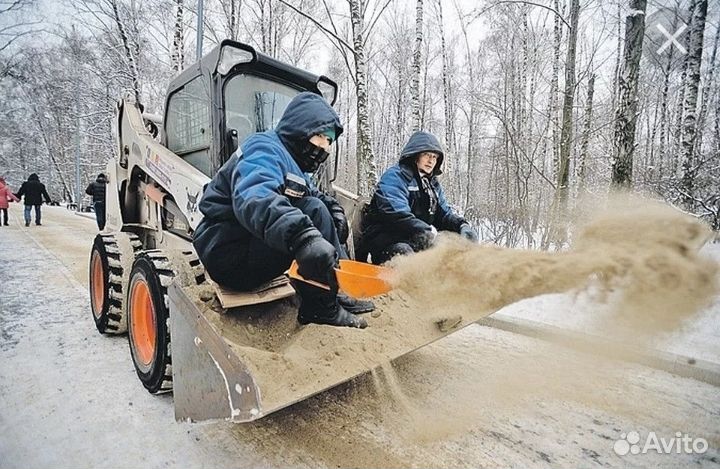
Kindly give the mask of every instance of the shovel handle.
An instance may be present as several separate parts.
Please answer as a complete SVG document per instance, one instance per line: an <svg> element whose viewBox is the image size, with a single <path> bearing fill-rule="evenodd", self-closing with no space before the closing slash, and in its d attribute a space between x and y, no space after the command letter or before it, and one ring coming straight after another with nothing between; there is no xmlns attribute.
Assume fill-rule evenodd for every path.
<svg viewBox="0 0 720 469"><path fill-rule="evenodd" d="M314 280L306 279L299 274L298 269L298 265L296 261L293 261L290 267L287 272L287 275L291 278L295 279L322 289L330 291L331 290L330 286Z"/></svg>

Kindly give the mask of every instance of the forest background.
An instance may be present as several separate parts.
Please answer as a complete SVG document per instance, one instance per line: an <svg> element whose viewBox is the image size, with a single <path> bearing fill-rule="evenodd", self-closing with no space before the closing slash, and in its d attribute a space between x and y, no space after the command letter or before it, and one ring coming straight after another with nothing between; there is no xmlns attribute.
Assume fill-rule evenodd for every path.
<svg viewBox="0 0 720 469"><path fill-rule="evenodd" d="M383 170L396 162L403 144L415 128L436 133L446 148L443 183L449 201L479 229L484 240L508 246L546 248L564 237L553 227L576 211L584 200L604 197L610 189L627 189L660 197L720 228L720 78L717 73L720 10L718 3L705 0L538 0L534 1L414 0L204 0L203 49L205 53L225 38L236 39L283 61L332 78L341 86L336 105L348 132L340 140L340 185L367 197ZM76 164L79 160L82 188L104 169L113 152L115 101L128 92L137 96L147 112L161 114L169 80L196 60L197 0L0 0L0 171L15 189L32 172L39 173L54 199L72 201L76 193Z"/></svg>

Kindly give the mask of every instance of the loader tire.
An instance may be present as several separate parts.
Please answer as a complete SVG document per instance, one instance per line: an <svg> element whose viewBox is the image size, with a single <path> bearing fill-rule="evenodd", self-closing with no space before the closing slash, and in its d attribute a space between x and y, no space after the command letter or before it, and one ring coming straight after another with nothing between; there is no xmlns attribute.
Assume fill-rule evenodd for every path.
<svg viewBox="0 0 720 469"><path fill-rule="evenodd" d="M145 251L136 258L131 272L127 297L129 344L132 358L138 377L146 389L152 394L172 390L172 365L170 343L169 315L167 289L175 277L175 272L169 259L159 250Z"/></svg>
<svg viewBox="0 0 720 469"><path fill-rule="evenodd" d="M141 243L135 234L121 232L107 234L98 234L95 238L90 256L89 267L89 286L91 310L97 330L103 334L121 334L127 331L126 311L123 305L128 277L135 255L141 248Z"/></svg>
<svg viewBox="0 0 720 469"><path fill-rule="evenodd" d="M135 260L130 277L127 302L128 308L128 335L131 354L138 377L146 389L153 394L172 390L172 364L169 301L166 290L175 279L183 285L199 285L205 282L204 268L193 251L183 251L174 263L162 250L151 250L140 254Z"/></svg>

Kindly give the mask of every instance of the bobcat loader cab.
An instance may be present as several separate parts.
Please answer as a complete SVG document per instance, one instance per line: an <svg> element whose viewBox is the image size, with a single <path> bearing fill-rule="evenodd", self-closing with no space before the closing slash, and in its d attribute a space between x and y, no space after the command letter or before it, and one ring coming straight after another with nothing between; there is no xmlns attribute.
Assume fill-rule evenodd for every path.
<svg viewBox="0 0 720 469"><path fill-rule="evenodd" d="M286 106L293 97L304 90L323 94L332 105L337 94L337 84L324 76L319 77L257 52L250 46L226 40L194 65L184 71L172 81L168 89L163 119L143 114L143 125L155 139L155 145L146 145L144 141L137 141L138 116L131 108L139 106L129 97L118 103L118 122L119 164L116 181L126 185L118 187L121 197L115 210L108 210L108 222L114 230L136 224L146 238L143 247L162 246L160 227L187 240L191 239L192 231L200 221L197 205L203 186L232 154L243 140L253 133L272 129L281 117ZM144 199L152 199L164 208L159 217L152 210L152 206L144 207Z"/></svg>
<svg viewBox="0 0 720 469"><path fill-rule="evenodd" d="M337 91L336 83L325 77L318 77L256 52L252 47L227 40L181 74L169 85L163 118L142 114L141 106L130 96L117 103L117 151L108 165L106 229L96 236L90 253L89 270L91 309L96 328L103 334L127 333L131 357L141 383L151 393L173 390L176 420L224 419L240 423L254 420L371 370L383 362L397 358L452 332L439 330L434 323L416 319L411 308L372 320L369 329L352 331L326 326L299 326L296 320L297 303L293 298L271 301L295 293L284 277L253 295L251 305L226 310L217 305L216 294L192 248L192 234L203 217L197 208L204 187L245 138L255 132L274 128L290 100L301 91L317 92L333 104ZM324 171L318 181L321 188L332 192L344 207L353 232L357 230L361 201L353 194L331 185L330 171ZM353 356L331 367L320 365L332 357ZM337 345L334 351L326 349L324 340ZM480 317L463 320L463 327ZM352 255L352 232L348 244Z"/></svg>
<svg viewBox="0 0 720 469"><path fill-rule="evenodd" d="M290 100L301 91L311 91L321 94L333 105L337 92L337 84L323 76L319 77L285 64L263 54L258 53L251 47L231 41L225 41L192 67L185 70L170 84L166 99L162 144L210 178L237 149L239 143L253 133L274 128Z"/></svg>

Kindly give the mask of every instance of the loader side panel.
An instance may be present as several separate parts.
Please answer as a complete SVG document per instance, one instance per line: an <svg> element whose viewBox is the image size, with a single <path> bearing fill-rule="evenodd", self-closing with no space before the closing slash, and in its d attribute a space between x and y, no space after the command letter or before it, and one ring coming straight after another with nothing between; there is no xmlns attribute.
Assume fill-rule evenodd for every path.
<svg viewBox="0 0 720 469"><path fill-rule="evenodd" d="M120 195L122 187L126 180L122 175L118 174L118 168L115 158L108 163L106 171L108 182L106 186L106 229L112 231L120 231L124 222L120 202Z"/></svg>
<svg viewBox="0 0 720 469"><path fill-rule="evenodd" d="M156 185L171 197L187 219L191 229L195 229L203 217L197 209L197 204L202 194L202 188L210 180L208 176L159 143L145 127L142 115L133 101L127 98L123 102L123 110L121 123L123 139L122 146L129 149L127 166L133 180L129 181L126 196L129 211L131 205L136 204L143 208L138 213L139 219L131 221L144 225L153 222L157 223L157 217L152 202L146 207L136 201L132 201L133 197L142 197L143 193L138 195L135 178L145 179L145 183Z"/></svg>

